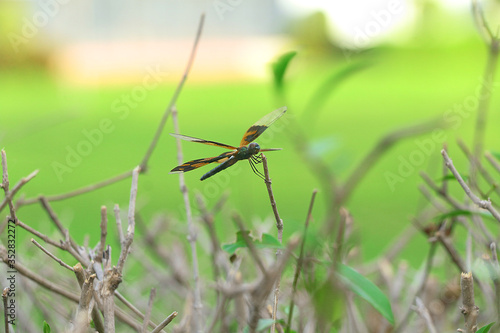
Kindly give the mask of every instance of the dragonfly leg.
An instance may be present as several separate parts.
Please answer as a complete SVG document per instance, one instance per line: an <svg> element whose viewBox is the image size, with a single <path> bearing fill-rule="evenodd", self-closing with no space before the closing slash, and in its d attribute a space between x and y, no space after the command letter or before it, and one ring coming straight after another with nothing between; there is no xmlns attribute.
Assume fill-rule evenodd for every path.
<svg viewBox="0 0 500 333"><path fill-rule="evenodd" d="M262 179L265 180L265 176L259 171L254 163L253 159L251 159L253 158L249 159L249 163L254 173Z"/></svg>
<svg viewBox="0 0 500 333"><path fill-rule="evenodd" d="M262 159L262 154L258 154L260 155L254 155L251 157L254 163L255 162L257 164L262 163L263 157Z"/></svg>

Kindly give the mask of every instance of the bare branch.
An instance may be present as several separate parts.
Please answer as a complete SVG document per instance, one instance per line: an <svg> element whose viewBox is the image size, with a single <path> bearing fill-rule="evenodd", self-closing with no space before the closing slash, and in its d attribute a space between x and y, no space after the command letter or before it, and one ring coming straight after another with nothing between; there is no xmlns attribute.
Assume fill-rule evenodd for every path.
<svg viewBox="0 0 500 333"><path fill-rule="evenodd" d="M71 271L74 271L73 267L70 266L54 255L46 249L40 244L35 240L32 238L31 237L31 242L44 252L46 254L61 265L63 267Z"/></svg>
<svg viewBox="0 0 500 333"><path fill-rule="evenodd" d="M90 304L92 299L93 293L93 282L97 275L93 274L86 279L81 287L81 293L78 308L75 317L75 323L81 322L80 323L86 325L83 327L88 327L89 323L88 313L89 313ZM75 327L79 328L80 324Z"/></svg>
<svg viewBox="0 0 500 333"><path fill-rule="evenodd" d="M473 277L471 272L466 273L462 272L461 277L461 282L462 298L463 304L461 308L461 311L464 316L466 332L468 333L472 333L476 332L477 328L477 318L479 314L479 308L475 305L474 294L474 290Z"/></svg>
<svg viewBox="0 0 500 333"><path fill-rule="evenodd" d="M36 170L27 176L23 178L9 191L9 195L0 203L0 213L4 208L4 207L8 204L9 200L11 201L15 195L22 187L23 186L32 179L38 174L39 170Z"/></svg>
<svg viewBox="0 0 500 333"><path fill-rule="evenodd" d="M2 181L1 186L3 189L5 193L5 199L8 205L9 205L10 212L10 216L17 224L17 218L14 205L13 204L11 196L9 189L8 166L7 165L7 157L4 149L3 148L0 152L1 157L2 173Z"/></svg>
<svg viewBox="0 0 500 333"><path fill-rule="evenodd" d="M159 332L171 322L178 314L178 313L174 311L173 313L169 315L166 319L157 326L151 333L157 333Z"/></svg>
<svg viewBox="0 0 500 333"><path fill-rule="evenodd" d="M42 277L38 274L30 270L21 264L17 260L12 266L14 267L9 266L9 259L7 254L7 250L4 246L0 246L0 257L3 262L9 267L14 268L18 272L29 279L37 283L43 287L51 291L75 302L79 302L79 296L62 288L56 283L54 283Z"/></svg>
<svg viewBox="0 0 500 333"><path fill-rule="evenodd" d="M341 197L338 202L345 202L349 197L352 192L367 172L372 169L374 164L382 157L384 153L392 147L397 142L410 137L423 134L435 128L438 128L442 126L441 122L436 120L431 120L424 123L409 126L394 131L386 135L378 141L378 142L361 161L348 177L339 193Z"/></svg>
<svg viewBox="0 0 500 333"><path fill-rule="evenodd" d="M91 273L93 273L92 264L89 267L86 273L81 264L77 263L73 268L75 275L80 286L82 289L86 279L86 275L95 275ZM104 325L99 311L97 306L93 306L91 316L95 327L98 332L104 332ZM92 290L92 295L94 295L95 290ZM97 303L97 300L94 301ZM80 301L81 303L81 296Z"/></svg>
<svg viewBox="0 0 500 333"><path fill-rule="evenodd" d="M274 196L272 188L272 183L269 174L267 160L266 156L262 153L262 159L266 185L272 209L275 217L277 230L277 237L279 242L282 243L283 233L283 222L279 215L276 202ZM271 316L274 322L271 327L271 333L274 333L276 328L276 319L278 304L280 285L280 278L278 278L276 283L273 301L273 305L272 312ZM277 260L281 253L281 249L277 249L276 254Z"/></svg>
<svg viewBox="0 0 500 333"><path fill-rule="evenodd" d="M294 300L297 289L297 284L302 268L304 257L304 250L309 223L312 217L312 211L314 204L317 191L318 190L314 189L312 194L310 203L306 218L300 247L300 251L296 267L293 281L292 286L292 293L290 297L290 304L289 308L288 319L286 327L286 332L289 333L291 329L291 323L293 316L294 307L295 303Z"/></svg>
<svg viewBox="0 0 500 333"><path fill-rule="evenodd" d="M500 172L500 163L494 158L490 152L486 152L485 155L486 158L495 169L499 174Z"/></svg>
<svg viewBox="0 0 500 333"><path fill-rule="evenodd" d="M148 305L147 309L145 313L143 324L141 332L144 333L146 333L153 305L153 302L156 295L156 289L154 288L152 288L150 292L150 296L149 298Z"/></svg>
<svg viewBox="0 0 500 333"><path fill-rule="evenodd" d="M475 204L479 207L488 210L496 220L500 222L500 214L496 211L492 205L490 200L482 200L473 193L458 172L454 166L451 160L445 150L442 150L441 153L446 162L446 166L447 166L463 189L466 194L472 201Z"/></svg>
<svg viewBox="0 0 500 333"><path fill-rule="evenodd" d="M132 174L132 169L123 173L100 182L93 184L65 193L55 195L51 195L45 196L46 200L50 202L64 200L76 196L90 192L113 184L130 177ZM41 199L38 196L33 198L23 199L19 199L16 203L17 206L29 205L37 202Z"/></svg>
<svg viewBox="0 0 500 333"><path fill-rule="evenodd" d="M202 313L201 290L199 279L199 270L196 244L197 236L197 231L193 221L188 189L185 183L184 174L180 172L179 177L179 182L180 190L183 196L184 204L186 212L187 224L189 234L188 236L188 240L190 244L193 271L194 287L194 303L193 303L195 315L195 332L201 333L203 325L202 323L203 319ZM177 116L177 110L173 104L172 106L172 115L174 126L174 130L176 134L179 134L179 128ZM176 139L177 147L177 160L180 166L183 161L182 146L179 138ZM204 16L202 16L203 21Z"/></svg>
<svg viewBox="0 0 500 333"><path fill-rule="evenodd" d="M163 131L166 122L171 113L173 108L176 104L178 98L190 71L193 64L196 52L203 28L205 18L205 14L203 13L200 18L199 24L197 32L191 53L186 67L183 75L166 109L158 127L155 134L153 139L140 165L142 171L147 171L148 165L149 160L152 154Z"/></svg>
<svg viewBox="0 0 500 333"><path fill-rule="evenodd" d="M101 206L101 211L100 236L100 240L98 246L96 261L96 262L101 263L103 260L103 256L106 245L107 231L107 210L106 206Z"/></svg>
<svg viewBox="0 0 500 333"><path fill-rule="evenodd" d="M430 333L436 333L438 332L434 324L431 316L428 310L425 306L422 300L418 297L415 299L416 305L412 307L413 310L419 314L426 324L427 328L428 328Z"/></svg>
<svg viewBox="0 0 500 333"><path fill-rule="evenodd" d="M3 304L3 308L5 329L5 333L9 333L9 320L7 307L8 305L8 294L10 290L9 288L4 288L2 294Z"/></svg>
<svg viewBox="0 0 500 333"><path fill-rule="evenodd" d="M133 241L135 230L135 209L136 201L138 186L138 177L141 170L139 166L134 169L132 179L132 183L131 187L130 196L128 216L128 224L127 235L124 242L122 243L122 247L120 255L117 266L118 272L122 275L123 268L127 257L130 250L131 245Z"/></svg>
<svg viewBox="0 0 500 333"><path fill-rule="evenodd" d="M120 245L123 246L124 238L125 240L124 235L122 227L121 219L120 214L120 209L118 204L115 204L114 209L115 218L118 232L119 237Z"/></svg>
<svg viewBox="0 0 500 333"><path fill-rule="evenodd" d="M24 229L34 235L45 241L45 242L63 250L67 249L66 248L66 247L59 242L55 241L51 239L46 235L34 229L28 225L19 220L18 219L17 226L18 226Z"/></svg>

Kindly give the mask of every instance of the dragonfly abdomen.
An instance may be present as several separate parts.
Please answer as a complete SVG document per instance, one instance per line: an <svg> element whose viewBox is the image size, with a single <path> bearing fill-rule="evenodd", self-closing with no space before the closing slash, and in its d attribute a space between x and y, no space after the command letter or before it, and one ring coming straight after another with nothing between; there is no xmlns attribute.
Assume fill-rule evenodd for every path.
<svg viewBox="0 0 500 333"><path fill-rule="evenodd" d="M227 160L208 172L201 177L200 180L202 181L210 177L227 168L231 166L237 162L239 160L232 156Z"/></svg>

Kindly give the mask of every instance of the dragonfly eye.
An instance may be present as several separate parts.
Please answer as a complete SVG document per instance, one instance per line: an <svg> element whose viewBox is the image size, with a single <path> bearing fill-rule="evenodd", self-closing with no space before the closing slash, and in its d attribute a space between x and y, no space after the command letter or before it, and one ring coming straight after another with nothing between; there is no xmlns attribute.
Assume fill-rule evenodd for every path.
<svg viewBox="0 0 500 333"><path fill-rule="evenodd" d="M259 153L260 149L260 147L257 143L253 142L251 143L250 143L248 147L251 154L255 154Z"/></svg>

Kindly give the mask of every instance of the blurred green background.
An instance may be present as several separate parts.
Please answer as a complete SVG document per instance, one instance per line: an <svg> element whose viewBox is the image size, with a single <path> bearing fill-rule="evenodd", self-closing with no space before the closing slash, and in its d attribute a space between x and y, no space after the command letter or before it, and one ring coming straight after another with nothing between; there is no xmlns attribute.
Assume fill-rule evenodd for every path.
<svg viewBox="0 0 500 333"><path fill-rule="evenodd" d="M445 120L455 105L464 105L480 85L487 54L485 44L477 33L467 6L451 6L439 1L409 1L400 3L404 11L390 14L390 2L359 2L356 9L336 7L333 17L327 8L302 8L292 1L269 2L265 5L222 1L188 1L184 3L130 2L103 5L96 2L74 1L47 9L37 2L1 1L0 94L0 144L7 152L11 185L37 168L41 173L20 191L26 197L63 193L110 177L131 169L140 163L184 69L201 12L206 11L206 24L193 69L177 103L181 133L237 146L246 129L264 115L286 103L289 112L274 125L273 137L260 143L264 147L282 147L283 151L267 153L278 208L285 225L284 239L302 228L312 190L322 186L296 152L283 128L289 116L298 121L309 140L308 145L343 180L383 135L398 128L436 118ZM423 141L432 138L430 134L404 140L397 144L373 167L346 205L354 217L364 259L373 259L410 223L410 219L425 203L417 189L420 169L438 178L441 172L440 145L436 145L403 181L391 186L386 179L387 172L397 174L402 159L407 160ZM202 182L198 180L210 167L185 174L195 211L194 193L201 192L210 208L227 192L230 199L216 219L216 226L223 243L233 241L235 229L230 217L233 210L241 213L247 224L273 234L275 229L265 184L254 175L247 162L240 162L229 170ZM177 164L172 122L170 118L151 159L148 173L140 176L137 208L146 222L159 214L182 221L186 218L176 175L167 174ZM53 208L78 242L88 234L92 245L99 241L100 205L107 205L109 213L116 202L126 211L131 183L128 179L105 188L53 204ZM458 138L471 143L475 109L459 123L448 121L446 140L459 168L467 166L454 142ZM284 98L279 98L273 85L270 64L287 51L298 51L285 74ZM39 204L20 208L18 215L21 220L49 234L55 233ZM486 136L486 149L498 150L499 101L494 91ZM184 161L217 155L223 151L214 147L183 142ZM425 237L416 237L403 254L407 260L418 263L424 254ZM335 86L326 84L333 74L358 63L367 65ZM319 227L325 218L328 203L320 191L314 211L313 228ZM55 171L55 165L65 164L71 150L85 149L86 153L63 173ZM322 95L325 101L319 110L309 110L310 101L321 87L328 87ZM145 80L156 67L162 72L158 85L143 90ZM338 26L334 17L352 18L353 26ZM107 133L96 133L104 120ZM360 38L359 31L373 34L366 39ZM493 14L495 2L485 4ZM389 14L386 27L383 12ZM85 134L93 133L94 143ZM28 22L36 26L31 31Z"/></svg>

